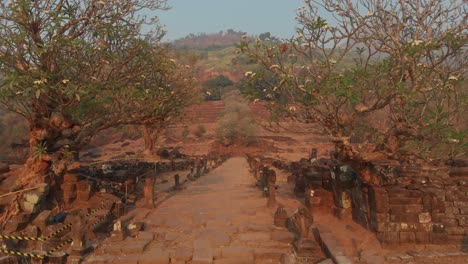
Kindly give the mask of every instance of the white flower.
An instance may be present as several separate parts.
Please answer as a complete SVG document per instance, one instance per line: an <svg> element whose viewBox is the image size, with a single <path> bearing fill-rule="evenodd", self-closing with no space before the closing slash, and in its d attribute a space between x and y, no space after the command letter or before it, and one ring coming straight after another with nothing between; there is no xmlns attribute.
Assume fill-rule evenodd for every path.
<svg viewBox="0 0 468 264"><path fill-rule="evenodd" d="M296 111L296 107L292 106L290 106L289 109L289 111Z"/></svg>
<svg viewBox="0 0 468 264"><path fill-rule="evenodd" d="M245 77L247 77L253 74L253 72L251 71L247 71L249 72L245 72L244 76L245 74Z"/></svg>
<svg viewBox="0 0 468 264"><path fill-rule="evenodd" d="M330 26L328 24L324 24L326 25L322 26L322 29L326 29L324 30L330 29Z"/></svg>
<svg viewBox="0 0 468 264"><path fill-rule="evenodd" d="M40 80L38 80L34 81L35 86L36 85L40 85L48 82L46 81L48 80L42 79Z"/></svg>
<svg viewBox="0 0 468 264"><path fill-rule="evenodd" d="M449 80L456 81L458 81L458 78L455 76L451 76L447 79Z"/></svg>
<svg viewBox="0 0 468 264"><path fill-rule="evenodd" d="M65 84L69 83L69 80L67 79L65 79L61 81L64 85Z"/></svg>
<svg viewBox="0 0 468 264"><path fill-rule="evenodd" d="M211 94L208 90L206 93L207 95L211 95Z"/></svg>
<svg viewBox="0 0 468 264"><path fill-rule="evenodd" d="M272 65L271 67L270 65L270 70L277 69L281 68L278 66L280 65Z"/></svg>
<svg viewBox="0 0 468 264"><path fill-rule="evenodd" d="M273 91L275 91L279 88L275 86L273 89Z"/></svg>
<svg viewBox="0 0 468 264"><path fill-rule="evenodd" d="M331 64L335 64L338 62L336 60L332 59L330 59L329 62Z"/></svg>
<svg viewBox="0 0 468 264"><path fill-rule="evenodd" d="M145 93L148 94L149 94L150 90L149 89L145 89Z"/></svg>
<svg viewBox="0 0 468 264"><path fill-rule="evenodd" d="M461 141L457 139L450 139L448 140L452 143L458 143Z"/></svg>
<svg viewBox="0 0 468 264"><path fill-rule="evenodd" d="M411 42L411 46L417 46L423 43L423 41L421 40L415 40Z"/></svg>

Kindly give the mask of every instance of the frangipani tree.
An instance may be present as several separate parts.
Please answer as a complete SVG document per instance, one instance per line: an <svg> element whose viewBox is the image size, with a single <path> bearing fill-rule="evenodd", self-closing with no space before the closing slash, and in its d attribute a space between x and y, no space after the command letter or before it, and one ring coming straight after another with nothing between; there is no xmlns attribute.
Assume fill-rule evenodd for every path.
<svg viewBox="0 0 468 264"><path fill-rule="evenodd" d="M312 1L299 10L296 18L300 26L297 30L297 36L282 43L256 41L252 43L246 40L239 46L242 52L254 58L264 67L264 71L249 73L252 85L261 81L270 85L262 91L270 100L269 107L276 112L303 122L318 124L337 144L344 159L367 160L377 158L410 156L452 158L465 153L467 131L460 126L461 118L466 111L467 101L467 87L462 85L465 75L467 53L466 44L466 6L463 1L411 0L361 0L357 1L335 0ZM349 144L349 137L363 138L359 146ZM322 12L328 13L329 21L318 14Z"/></svg>
<svg viewBox="0 0 468 264"><path fill-rule="evenodd" d="M165 0L125 0L107 1L49 0L45 1L14 0L0 2L0 69L2 78L0 86L0 103L6 108L24 117L30 125L29 139L31 152L22 181L31 184L48 180L47 176L52 162L76 152L101 130L121 124L143 125L162 121L167 115L183 106L179 98L179 93L190 92L182 89L186 83L190 88L191 78L182 78L179 65L168 56L165 48L160 45L160 39L163 33L156 20L141 14L150 11L166 9ZM154 29L143 33L142 27L150 27Z"/></svg>

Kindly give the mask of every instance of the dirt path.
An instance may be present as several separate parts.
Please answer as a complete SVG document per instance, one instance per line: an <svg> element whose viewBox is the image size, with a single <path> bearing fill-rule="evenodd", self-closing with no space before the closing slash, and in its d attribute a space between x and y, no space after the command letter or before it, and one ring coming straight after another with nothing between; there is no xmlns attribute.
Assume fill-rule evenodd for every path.
<svg viewBox="0 0 468 264"><path fill-rule="evenodd" d="M279 263L282 254L290 254L292 249L290 243L294 240L294 236L285 229L276 228L273 224L273 217L274 209L266 208L266 200L254 186L254 180L248 169L248 165L244 158L232 158L218 168L194 182L190 183L186 189L160 204L158 208L151 210L141 208L134 210L135 218L145 223L146 227L137 238L127 238L122 241L113 241L109 237L85 263L150 263L154 264L163 263L226 263Z"/></svg>

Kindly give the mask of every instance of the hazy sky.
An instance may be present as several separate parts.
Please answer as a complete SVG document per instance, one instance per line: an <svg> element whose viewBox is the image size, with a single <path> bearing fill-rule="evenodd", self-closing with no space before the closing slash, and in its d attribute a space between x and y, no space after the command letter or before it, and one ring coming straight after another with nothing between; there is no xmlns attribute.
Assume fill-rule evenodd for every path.
<svg viewBox="0 0 468 264"><path fill-rule="evenodd" d="M166 25L168 32L165 40L172 40L183 37L191 33L202 33L200 32L212 33L230 29L244 31L250 34L258 34L269 31L275 36L286 38L291 37L295 33L294 29L296 24L295 18L296 10L303 5L303 0L169 0L170 10L158 13L162 24Z"/></svg>

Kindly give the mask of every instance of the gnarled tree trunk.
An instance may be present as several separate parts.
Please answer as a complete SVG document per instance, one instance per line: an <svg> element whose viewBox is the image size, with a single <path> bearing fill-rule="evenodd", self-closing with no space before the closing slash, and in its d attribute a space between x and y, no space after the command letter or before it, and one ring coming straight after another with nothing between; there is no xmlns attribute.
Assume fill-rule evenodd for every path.
<svg viewBox="0 0 468 264"><path fill-rule="evenodd" d="M155 146L160 134L161 130L159 127L158 127L147 125L143 126L142 126L144 141L144 155L149 157L154 156L155 152Z"/></svg>

